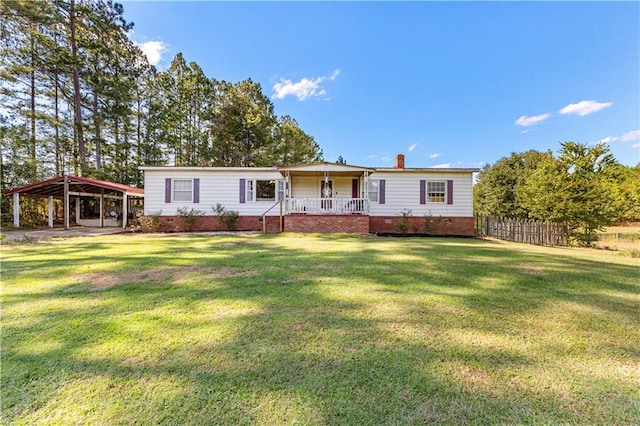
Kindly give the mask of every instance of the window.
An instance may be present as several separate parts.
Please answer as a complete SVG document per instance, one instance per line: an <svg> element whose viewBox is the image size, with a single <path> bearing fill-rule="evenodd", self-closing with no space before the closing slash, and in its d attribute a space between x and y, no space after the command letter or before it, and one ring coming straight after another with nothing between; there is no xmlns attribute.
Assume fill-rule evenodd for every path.
<svg viewBox="0 0 640 426"><path fill-rule="evenodd" d="M172 200L177 202L181 201L186 202L191 202L192 200L193 190L192 186L194 182L190 179L173 179L173 195Z"/></svg>
<svg viewBox="0 0 640 426"><path fill-rule="evenodd" d="M283 180L277 180L276 182L277 200L284 200L285 198L285 181Z"/></svg>
<svg viewBox="0 0 640 426"><path fill-rule="evenodd" d="M256 201L275 201L276 199L275 180L256 180Z"/></svg>
<svg viewBox="0 0 640 426"><path fill-rule="evenodd" d="M377 180L369 180L368 183L368 189L367 187L369 201L374 202L378 202L379 200L379 181Z"/></svg>
<svg viewBox="0 0 640 426"><path fill-rule="evenodd" d="M273 202L284 199L284 180L247 180L246 194L247 201L271 201Z"/></svg>
<svg viewBox="0 0 640 426"><path fill-rule="evenodd" d="M445 203L445 195L446 187L444 181L428 181L426 188L426 196L427 202L436 203Z"/></svg>
<svg viewBox="0 0 640 426"><path fill-rule="evenodd" d="M247 194L247 201L254 201L254 197L255 189L254 191L255 185L255 181L253 180L248 180L247 183L246 196Z"/></svg>

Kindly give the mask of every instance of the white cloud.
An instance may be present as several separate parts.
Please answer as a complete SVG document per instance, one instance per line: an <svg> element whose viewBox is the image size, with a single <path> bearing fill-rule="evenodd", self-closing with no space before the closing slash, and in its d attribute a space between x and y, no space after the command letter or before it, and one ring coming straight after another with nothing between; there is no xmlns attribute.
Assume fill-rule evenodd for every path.
<svg viewBox="0 0 640 426"><path fill-rule="evenodd" d="M434 166L429 166L429 168L451 168L451 163L441 163L443 164L432 165Z"/></svg>
<svg viewBox="0 0 640 426"><path fill-rule="evenodd" d="M640 148L640 143L635 143L637 144L633 144L632 147L633 148Z"/></svg>
<svg viewBox="0 0 640 426"><path fill-rule="evenodd" d="M619 137L609 136L600 140L599 142L608 144L609 143L614 142L620 140L620 138Z"/></svg>
<svg viewBox="0 0 640 426"><path fill-rule="evenodd" d="M599 140L599 142L606 143L610 143L619 141L626 142L640 140L640 130L633 130L627 132L620 136L608 136Z"/></svg>
<svg viewBox="0 0 640 426"><path fill-rule="evenodd" d="M420 144L417 143L415 143L413 144L408 147L408 151L411 152Z"/></svg>
<svg viewBox="0 0 640 426"><path fill-rule="evenodd" d="M390 157L386 157L384 156L379 158L381 159L379 160L384 161L391 161L391 158Z"/></svg>
<svg viewBox="0 0 640 426"><path fill-rule="evenodd" d="M614 102L598 102L594 100L585 100L580 102L568 105L558 111L561 114L575 114L580 116L584 116L593 113L597 112L605 108L612 106Z"/></svg>
<svg viewBox="0 0 640 426"><path fill-rule="evenodd" d="M140 43L134 42L143 52L146 56L150 64L155 66L159 63L162 58L162 54L166 51L168 46L164 42L160 41L146 41L148 42Z"/></svg>
<svg viewBox="0 0 640 426"><path fill-rule="evenodd" d="M514 124L518 125L519 126L528 127L539 123L547 119L551 116L549 113L544 113L546 114L542 114L534 116L522 116L516 120Z"/></svg>
<svg viewBox="0 0 640 426"><path fill-rule="evenodd" d="M293 80L281 78L280 81L274 84L272 89L274 93L272 98L277 99L284 99L287 95L295 96L300 102L312 97L316 97L316 98L325 96L327 92L321 85L324 81L329 80L334 81L340 73L340 70L336 70L328 77L321 76L314 79L304 78L297 82L291 81Z"/></svg>
<svg viewBox="0 0 640 426"><path fill-rule="evenodd" d="M363 159L367 160L372 159L378 157L375 155L369 155Z"/></svg>
<svg viewBox="0 0 640 426"><path fill-rule="evenodd" d="M632 141L640 139L640 130L634 130L632 131L626 132L626 133L622 135L620 139L623 141Z"/></svg>
<svg viewBox="0 0 640 426"><path fill-rule="evenodd" d="M432 159L440 157L443 154L439 153L432 153L430 154L429 154L428 158Z"/></svg>

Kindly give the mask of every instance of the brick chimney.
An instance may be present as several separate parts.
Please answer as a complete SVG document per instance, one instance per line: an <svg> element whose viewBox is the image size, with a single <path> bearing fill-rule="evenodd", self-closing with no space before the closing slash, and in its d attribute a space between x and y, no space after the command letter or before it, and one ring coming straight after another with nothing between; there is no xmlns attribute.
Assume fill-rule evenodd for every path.
<svg viewBox="0 0 640 426"><path fill-rule="evenodd" d="M405 156L402 154L397 154L396 157L395 166L393 167L403 169L405 168Z"/></svg>

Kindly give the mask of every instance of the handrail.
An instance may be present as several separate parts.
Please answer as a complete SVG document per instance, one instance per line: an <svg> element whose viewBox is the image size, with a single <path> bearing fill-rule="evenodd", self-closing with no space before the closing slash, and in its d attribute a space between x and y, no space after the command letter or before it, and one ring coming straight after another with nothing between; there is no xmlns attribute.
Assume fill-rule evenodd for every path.
<svg viewBox="0 0 640 426"><path fill-rule="evenodd" d="M331 198L293 198L289 199L286 208L286 214L296 213L317 214L369 214L369 198L341 198L333 197Z"/></svg>
<svg viewBox="0 0 640 426"><path fill-rule="evenodd" d="M282 203L282 200L279 200L270 207L261 215L262 218L263 230L262 234L266 234L266 222L265 218L267 213L270 211L276 206Z"/></svg>

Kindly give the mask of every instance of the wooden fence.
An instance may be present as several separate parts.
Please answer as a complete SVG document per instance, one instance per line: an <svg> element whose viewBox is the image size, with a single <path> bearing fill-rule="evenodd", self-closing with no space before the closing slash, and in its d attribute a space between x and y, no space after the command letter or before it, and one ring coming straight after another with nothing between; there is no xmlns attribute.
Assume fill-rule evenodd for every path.
<svg viewBox="0 0 640 426"><path fill-rule="evenodd" d="M531 220L492 217L481 215L476 215L475 220L476 234L479 236L489 236L508 241L539 245L556 246L568 246L568 232L566 226L554 223L533 221Z"/></svg>

